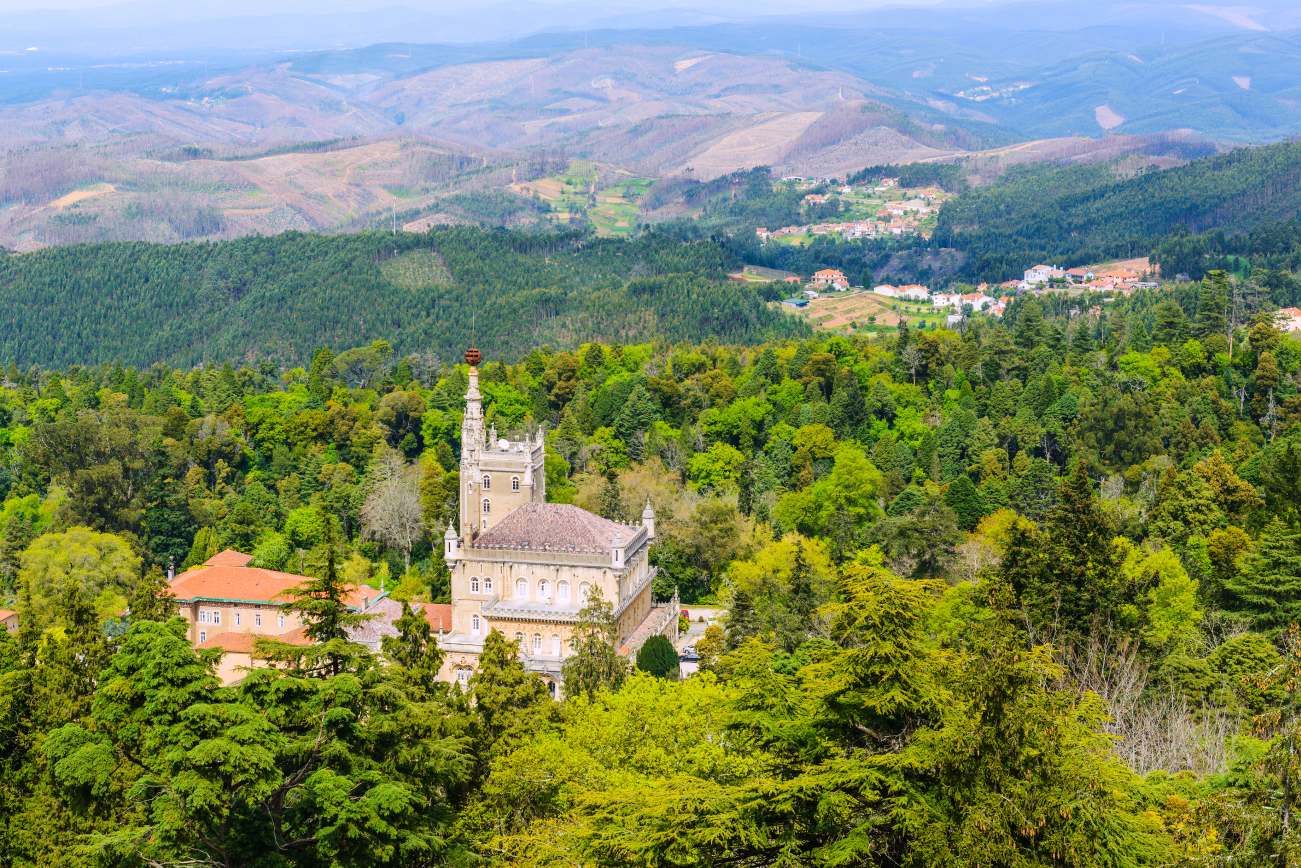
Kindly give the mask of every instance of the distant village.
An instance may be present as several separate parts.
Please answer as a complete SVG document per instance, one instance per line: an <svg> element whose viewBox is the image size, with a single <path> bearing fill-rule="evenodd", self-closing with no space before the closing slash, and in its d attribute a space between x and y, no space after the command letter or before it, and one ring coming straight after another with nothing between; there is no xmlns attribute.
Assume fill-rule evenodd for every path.
<svg viewBox="0 0 1301 868"><path fill-rule="evenodd" d="M853 185L834 182L827 192L811 192L804 196L802 204L806 211L815 213L820 206L834 205L841 209L834 220L787 226L772 230L762 226L756 229L756 236L760 243L804 243L815 237L830 236L843 240L912 235L928 236L933 227L940 206L949 195L937 186L906 190L900 187L897 179L885 178L872 185ZM827 182L816 182L800 178L784 178L783 182L807 188L822 187Z"/></svg>
<svg viewBox="0 0 1301 868"><path fill-rule="evenodd" d="M852 286L847 276L840 269L826 268L815 272L807 281L797 275L784 275L783 282L801 288L800 292L781 303L788 308L803 309L825 296L861 295L868 293L882 298L929 306L936 311L949 311L944 320L948 326L958 325L969 315L979 313L1000 318L1015 298L1022 295L1105 293L1127 294L1139 289L1157 288L1156 269L1145 259L1134 259L1095 266L1064 268L1055 265L1037 264L1025 270L1021 279L994 284L981 283L974 292L934 291L922 284L880 284L869 288Z"/></svg>

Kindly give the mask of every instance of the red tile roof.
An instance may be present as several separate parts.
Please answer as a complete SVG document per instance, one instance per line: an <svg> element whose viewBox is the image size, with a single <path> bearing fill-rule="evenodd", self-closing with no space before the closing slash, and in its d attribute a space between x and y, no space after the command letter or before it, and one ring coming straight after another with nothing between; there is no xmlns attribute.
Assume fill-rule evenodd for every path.
<svg viewBox="0 0 1301 868"><path fill-rule="evenodd" d="M232 549L227 549L213 556L203 563L209 566L228 566L243 567L248 565L253 559L252 555L245 554Z"/></svg>
<svg viewBox="0 0 1301 868"><path fill-rule="evenodd" d="M172 595L179 602L192 602L198 600L240 602L277 605L292 602L292 591L311 579L305 576L238 564L241 558L246 565L252 557L232 550L228 550L215 556L203 565L197 566L174 578L170 584ZM367 587L350 588L347 597L348 605L358 609L364 608L380 596L380 591Z"/></svg>
<svg viewBox="0 0 1301 868"><path fill-rule="evenodd" d="M171 583L172 594L178 601L209 600L222 600L261 603L286 603L292 598L287 592L308 581L308 577L265 569L242 566L205 564L191 569L173 579Z"/></svg>
<svg viewBox="0 0 1301 868"><path fill-rule="evenodd" d="M0 609L0 622L5 621L18 615L17 611L5 609Z"/></svg>
<svg viewBox="0 0 1301 868"><path fill-rule="evenodd" d="M433 630L450 633L452 629L452 606L447 604L423 603L422 607L424 616Z"/></svg>

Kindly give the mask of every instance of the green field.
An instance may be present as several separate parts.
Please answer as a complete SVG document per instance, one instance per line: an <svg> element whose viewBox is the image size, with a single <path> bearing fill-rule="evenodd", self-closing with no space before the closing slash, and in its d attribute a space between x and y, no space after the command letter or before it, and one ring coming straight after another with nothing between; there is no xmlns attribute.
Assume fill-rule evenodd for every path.
<svg viewBox="0 0 1301 868"><path fill-rule="evenodd" d="M574 160L564 173L510 185L514 192L534 196L547 204L549 218L557 222L567 222L576 217L585 217L591 221L599 236L627 236L635 229L639 209L638 202L653 183L653 179L630 177L611 182L603 179L601 169L594 162Z"/></svg>

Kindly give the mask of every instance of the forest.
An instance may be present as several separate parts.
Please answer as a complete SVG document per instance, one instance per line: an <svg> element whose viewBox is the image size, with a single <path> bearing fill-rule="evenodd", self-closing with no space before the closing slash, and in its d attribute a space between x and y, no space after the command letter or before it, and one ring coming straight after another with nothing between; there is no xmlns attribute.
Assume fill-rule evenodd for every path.
<svg viewBox="0 0 1301 868"><path fill-rule="evenodd" d="M347 640L340 582L383 584L401 601L444 600L448 575L437 544L456 506L460 416L467 369L379 339L344 350L317 349L303 366L70 364L59 370L8 366L0 392L0 605L18 610L20 629L0 635L0 863L11 865L367 866L372 865L1287 865L1301 862L1297 778L1301 768L1301 340L1277 330L1266 286L1214 270L1202 281L1110 301L1022 298L999 321L975 318L958 331L904 329L885 339L795 334L746 345L678 339L533 348L512 358L486 342L481 378L488 422L504 432L545 426L547 494L614 518L633 518L649 498L659 518L656 594L728 609L697 643L703 671L679 681L671 661L623 663L594 619L584 677L558 702L521 666L513 641L493 632L467 689L434 681L443 655L423 618L404 617L379 656ZM316 644L227 687L216 681L212 653L194 651L168 605L165 567L197 563L227 546L313 577L300 606ZM420 515L417 538L391 533L384 512L396 501ZM589 254L556 252L557 271Z"/></svg>
<svg viewBox="0 0 1301 868"><path fill-rule="evenodd" d="M458 227L418 234L373 232L332 236L291 233L218 242L170 245L121 242L53 248L29 254L0 256L0 357L24 365L58 366L116 361L137 366L235 361L305 364L319 345L341 349L383 338L403 355L418 352L443 360L455 358L472 338L495 348L499 358L519 358L535 345L578 343L580 335L616 342L649 340L751 342L803 333L803 325L768 308L762 292L724 279L733 262L718 243L648 232L631 241L599 239L573 232L536 234Z"/></svg>

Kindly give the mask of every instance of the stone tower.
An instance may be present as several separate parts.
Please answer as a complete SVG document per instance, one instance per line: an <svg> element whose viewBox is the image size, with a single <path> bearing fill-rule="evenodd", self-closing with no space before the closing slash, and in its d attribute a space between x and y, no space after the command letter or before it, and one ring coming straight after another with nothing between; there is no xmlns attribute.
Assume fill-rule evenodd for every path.
<svg viewBox="0 0 1301 868"><path fill-rule="evenodd" d="M459 533L461 544L471 546L480 533L521 505L545 502L545 456L543 432L539 430L526 434L522 440L499 438L495 426L485 434L482 404L477 370L482 354L472 347L465 356L469 371L461 439Z"/></svg>

